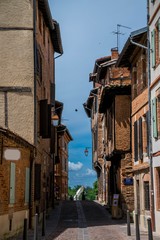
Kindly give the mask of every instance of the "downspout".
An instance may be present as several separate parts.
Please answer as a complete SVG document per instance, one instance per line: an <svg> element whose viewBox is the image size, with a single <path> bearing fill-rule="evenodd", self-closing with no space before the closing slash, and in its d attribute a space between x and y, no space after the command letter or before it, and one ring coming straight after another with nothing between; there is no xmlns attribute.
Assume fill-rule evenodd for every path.
<svg viewBox="0 0 160 240"><path fill-rule="evenodd" d="M56 59L62 56L64 54L60 54L57 56L53 58Z"/></svg>
<svg viewBox="0 0 160 240"><path fill-rule="evenodd" d="M148 116L148 122L149 140L149 150L150 168L150 207L152 227L152 230L155 231L155 216L154 207L155 209L154 202L154 188L153 171L153 166L152 149L152 142L151 125L151 93L150 89L151 79L150 60L150 39L149 22L150 17L149 12L149 0L147 0L147 47L148 65L148 103L149 107Z"/></svg>
<svg viewBox="0 0 160 240"><path fill-rule="evenodd" d="M133 41L132 37L130 35L130 41L132 44L145 49L148 50L148 45L147 47L143 45Z"/></svg>
<svg viewBox="0 0 160 240"><path fill-rule="evenodd" d="M37 143L37 113L36 96L36 83L37 67L37 51L36 34L36 0L33 0L33 41L34 57L34 144L36 147Z"/></svg>
<svg viewBox="0 0 160 240"><path fill-rule="evenodd" d="M36 0L33 0L33 48L34 66L34 144L36 147L37 141L37 131L36 122L37 118L36 103L36 68L37 70L36 61L36 27ZM33 167L35 155L35 151L34 149L34 154L31 154L30 161L30 179L29 196L29 227L31 230L32 226L32 213L33 207L32 198L32 194L33 176Z"/></svg>

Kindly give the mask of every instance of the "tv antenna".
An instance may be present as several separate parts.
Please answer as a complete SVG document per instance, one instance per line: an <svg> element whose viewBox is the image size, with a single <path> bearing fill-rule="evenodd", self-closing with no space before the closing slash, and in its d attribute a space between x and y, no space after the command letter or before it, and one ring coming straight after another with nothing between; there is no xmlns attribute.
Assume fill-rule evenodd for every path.
<svg viewBox="0 0 160 240"><path fill-rule="evenodd" d="M119 35L123 35L125 34L121 32L120 29L120 28L124 28L131 29L130 27L119 24L117 24L117 31L113 31L113 33L117 35L117 51L119 48Z"/></svg>

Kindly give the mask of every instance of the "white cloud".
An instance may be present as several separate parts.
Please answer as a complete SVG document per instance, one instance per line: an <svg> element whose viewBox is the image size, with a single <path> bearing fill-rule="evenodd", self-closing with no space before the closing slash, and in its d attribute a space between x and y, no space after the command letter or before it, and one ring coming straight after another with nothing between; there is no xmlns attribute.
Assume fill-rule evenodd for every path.
<svg viewBox="0 0 160 240"><path fill-rule="evenodd" d="M93 170L88 168L86 170L85 176L95 176L96 174L97 173Z"/></svg>
<svg viewBox="0 0 160 240"><path fill-rule="evenodd" d="M83 166L84 165L80 162L74 163L69 161L69 170L76 171L80 170Z"/></svg>

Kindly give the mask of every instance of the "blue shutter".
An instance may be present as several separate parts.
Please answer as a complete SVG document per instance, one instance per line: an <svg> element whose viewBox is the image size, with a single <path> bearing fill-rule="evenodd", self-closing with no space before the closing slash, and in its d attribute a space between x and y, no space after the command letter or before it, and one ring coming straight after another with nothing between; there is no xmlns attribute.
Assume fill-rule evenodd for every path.
<svg viewBox="0 0 160 240"><path fill-rule="evenodd" d="M15 202L15 163L12 163L11 161L10 170L10 204L14 204Z"/></svg>
<svg viewBox="0 0 160 240"><path fill-rule="evenodd" d="M156 63L155 49L155 31L154 29L151 33L151 43L152 57L152 67L155 67Z"/></svg>
<svg viewBox="0 0 160 240"><path fill-rule="evenodd" d="M153 129L153 137L156 138L158 137L157 120L157 100L155 97L152 101L152 115Z"/></svg>
<svg viewBox="0 0 160 240"><path fill-rule="evenodd" d="M30 169L28 168L26 168L25 183L25 203L28 203L29 201L29 190L30 176Z"/></svg>

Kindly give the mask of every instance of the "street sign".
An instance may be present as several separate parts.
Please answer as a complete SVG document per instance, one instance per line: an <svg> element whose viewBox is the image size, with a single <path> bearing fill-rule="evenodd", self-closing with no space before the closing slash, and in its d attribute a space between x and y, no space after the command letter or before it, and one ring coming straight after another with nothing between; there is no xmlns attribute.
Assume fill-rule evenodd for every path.
<svg viewBox="0 0 160 240"><path fill-rule="evenodd" d="M7 148L5 149L4 150L4 156L3 154L4 158L4 159L9 160L19 160L21 156L21 153L19 149Z"/></svg>

